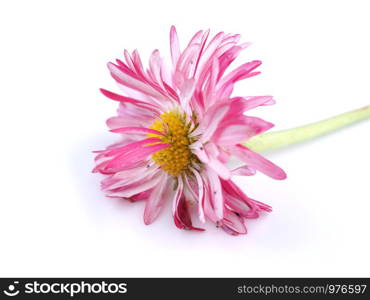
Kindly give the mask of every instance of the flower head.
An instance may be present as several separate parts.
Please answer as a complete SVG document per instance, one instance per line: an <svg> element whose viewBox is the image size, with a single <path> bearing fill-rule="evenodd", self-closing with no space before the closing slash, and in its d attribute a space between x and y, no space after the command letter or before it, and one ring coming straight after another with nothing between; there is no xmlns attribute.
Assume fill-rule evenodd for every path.
<svg viewBox="0 0 370 300"><path fill-rule="evenodd" d="M261 211L271 211L271 207L248 197L231 179L233 175L250 176L259 171L275 179L284 179L286 176L283 170L258 154L245 147L240 143L271 128L273 124L256 117L248 116L243 113L258 106L274 104L272 96L232 97L234 85L238 81L260 74L254 70L262 63L258 61L248 62L225 74L227 69L242 50L250 44L238 44L240 36L221 32L209 39L209 31L198 31L181 52L176 30L172 27L170 33L171 66L167 67L156 49L150 57L148 69L144 70L138 51L124 52L125 62L117 59L115 63L107 63L112 76L123 90L125 95L121 95L102 89L102 93L109 98L119 102L118 115L107 120L107 124L112 132L120 134L120 141L97 153L95 171L108 175L102 182L102 187L109 197L124 198L133 201L145 200L144 224L150 224L157 218L165 201L172 201L174 222L177 227L183 229L204 230L193 225L192 216L197 214L201 223L209 220L229 233L234 235L246 233L245 219L258 217ZM233 170L227 164L231 156L235 156L244 164Z"/></svg>

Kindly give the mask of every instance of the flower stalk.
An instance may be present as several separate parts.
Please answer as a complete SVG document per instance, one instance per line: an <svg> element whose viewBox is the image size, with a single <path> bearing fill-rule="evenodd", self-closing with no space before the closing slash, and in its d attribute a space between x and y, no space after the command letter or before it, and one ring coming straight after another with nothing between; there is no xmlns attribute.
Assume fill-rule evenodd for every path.
<svg viewBox="0 0 370 300"><path fill-rule="evenodd" d="M277 149L285 147L318 137L330 133L347 126L370 118L370 105L348 112L323 120L306 125L290 129L262 134L258 135L243 143L247 147L256 152L263 152Z"/></svg>

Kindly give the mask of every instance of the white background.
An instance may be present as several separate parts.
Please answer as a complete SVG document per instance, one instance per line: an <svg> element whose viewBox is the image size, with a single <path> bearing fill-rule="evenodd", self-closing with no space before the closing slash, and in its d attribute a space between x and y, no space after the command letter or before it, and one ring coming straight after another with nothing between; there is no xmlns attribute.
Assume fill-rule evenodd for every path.
<svg viewBox="0 0 370 300"><path fill-rule="evenodd" d="M160 48L162 55L168 55L168 38L170 25L176 25L183 46L198 29L241 33L244 40L254 43L239 59L238 64L253 59L262 59L261 75L240 83L237 90L240 95L273 94L278 102L276 106L256 109L255 114L276 124L276 130L297 126L370 104L369 79L370 71L370 23L368 1L126 1L1 1L0 8L0 125L1 130L0 270L0 276L370 276L369 244L370 206L369 177L369 120L315 141L265 155L287 171L287 181L275 181L261 175L237 180L248 195L273 206L274 212L256 220L247 220L249 235L233 237L209 225L205 233L179 231L174 225L168 208L152 226L145 226L142 221L143 203L133 204L105 198L99 187L100 176L89 172L93 167L93 150L103 148L117 138L105 128L105 119L115 114L117 103L104 98L97 90L101 87L118 91L106 68L106 62L122 56L123 48L138 49L146 59L153 48Z"/></svg>

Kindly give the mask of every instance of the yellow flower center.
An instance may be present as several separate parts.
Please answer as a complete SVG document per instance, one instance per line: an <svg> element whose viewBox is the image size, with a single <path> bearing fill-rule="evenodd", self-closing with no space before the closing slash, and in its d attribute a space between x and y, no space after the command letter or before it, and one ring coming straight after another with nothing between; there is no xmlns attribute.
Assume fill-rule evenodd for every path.
<svg viewBox="0 0 370 300"><path fill-rule="evenodd" d="M190 150L189 145L195 141L193 138L189 138L191 124L186 122L185 114L182 114L177 110L162 113L158 119L154 121L149 128L160 132L164 134L164 136L162 136L150 133L147 137L156 137L161 139L162 142L172 145L155 153L151 156L152 160L159 165L161 165L162 169L172 176L177 176L188 170L192 163L192 161L196 159Z"/></svg>

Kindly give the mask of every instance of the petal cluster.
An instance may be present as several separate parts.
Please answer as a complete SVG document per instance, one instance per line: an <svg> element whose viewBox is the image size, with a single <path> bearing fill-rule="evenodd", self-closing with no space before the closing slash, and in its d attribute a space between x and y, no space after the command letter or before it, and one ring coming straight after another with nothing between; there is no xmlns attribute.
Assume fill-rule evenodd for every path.
<svg viewBox="0 0 370 300"><path fill-rule="evenodd" d="M230 234L235 235L247 233L245 222L247 218L257 218L261 211L271 211L271 207L248 197L232 180L233 176L252 176L258 171L277 180L285 179L286 175L283 170L259 154L252 151L240 143L271 128L273 124L256 117L249 116L249 111L255 107L275 104L272 96L255 96L241 97L233 96L234 85L239 81L260 74L256 69L262 62L258 61L248 62L229 72L229 66L249 43L239 44L240 36L221 32L210 38L209 31L200 31L195 34L187 45L181 50L175 27L170 29L170 41L171 63L167 64L156 49L150 56L148 67L144 68L137 49L131 53L124 51L124 59L108 63L108 68L112 76L123 91L123 95L100 89L106 97L119 102L117 115L107 120L107 124L111 131L120 135L119 141L103 150L97 151L95 171L107 175L102 182L102 189L106 191L107 196L127 199L131 201L145 201L144 223L149 224L156 220L165 202L172 201L174 224L181 229L203 230L199 224L209 220ZM236 169L230 168L228 162L233 155L243 163Z"/></svg>

